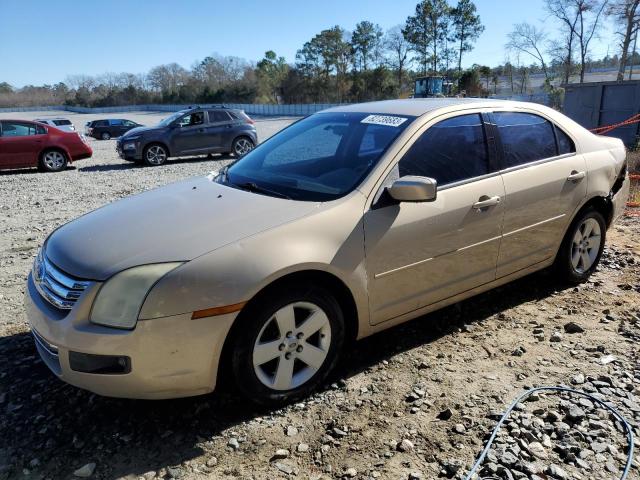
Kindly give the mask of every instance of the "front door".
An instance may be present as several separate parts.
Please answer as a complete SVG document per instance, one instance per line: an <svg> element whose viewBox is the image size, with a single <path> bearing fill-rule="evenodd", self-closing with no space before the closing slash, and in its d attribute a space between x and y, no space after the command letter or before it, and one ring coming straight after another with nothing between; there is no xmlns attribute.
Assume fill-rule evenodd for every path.
<svg viewBox="0 0 640 480"><path fill-rule="evenodd" d="M502 179L491 165L484 127L479 113L455 116L439 122L425 130L406 151L385 182L389 184L395 179L409 174L434 178L438 183L437 199L433 202L419 203L399 203L374 201L373 207L364 216L366 258L372 325L418 309L494 280L504 213L504 188Z"/></svg>
<svg viewBox="0 0 640 480"><path fill-rule="evenodd" d="M502 165L506 196L503 233L497 269L497 277L505 276L554 257L573 213L585 197L587 184L585 157L576 153L575 145L567 134L548 120L532 113L520 112L494 112L493 116L502 144Z"/></svg>
<svg viewBox="0 0 640 480"><path fill-rule="evenodd" d="M0 141L0 165L4 168L13 168L31 166L37 165L39 152L42 148L43 139L46 134L46 130L42 127L30 122L10 121L2 121Z"/></svg>
<svg viewBox="0 0 640 480"><path fill-rule="evenodd" d="M205 112L199 111L190 113L182 117L179 122L179 127L174 130L172 142L173 146L172 151L172 155L191 155L207 153L209 147L210 141L206 134L207 124L206 126Z"/></svg>

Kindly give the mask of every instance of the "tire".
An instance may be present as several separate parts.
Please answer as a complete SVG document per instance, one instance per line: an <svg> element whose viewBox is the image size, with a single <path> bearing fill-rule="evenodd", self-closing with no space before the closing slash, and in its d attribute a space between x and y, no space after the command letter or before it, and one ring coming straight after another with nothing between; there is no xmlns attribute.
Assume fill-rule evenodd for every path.
<svg viewBox="0 0 640 480"><path fill-rule="evenodd" d="M103 132L100 138L103 140L109 140L111 137L111 135L107 132Z"/></svg>
<svg viewBox="0 0 640 480"><path fill-rule="evenodd" d="M51 172L57 172L62 171L66 168L68 161L67 157L65 153L59 150L46 150L41 154L39 166L42 171Z"/></svg>
<svg viewBox="0 0 640 480"><path fill-rule="evenodd" d="M606 237L606 223L602 214L593 208L589 208L583 212L579 213L568 229L556 258L555 265L557 271L563 279L571 283L580 283L586 281L597 268L604 248Z"/></svg>
<svg viewBox="0 0 640 480"><path fill-rule="evenodd" d="M232 152L237 159L245 155L255 147L254 141L247 137L243 136L235 139L232 144Z"/></svg>
<svg viewBox="0 0 640 480"><path fill-rule="evenodd" d="M239 319L243 323L234 338L231 355L232 369L236 386L247 398L260 405L277 406L286 404L308 395L324 381L337 362L344 342L344 319L342 309L331 292L321 287L303 287L289 284L271 292L244 311Z"/></svg>
<svg viewBox="0 0 640 480"><path fill-rule="evenodd" d="M143 162L147 165L153 166L157 166L161 165L165 163L168 157L168 153L167 148L160 144L152 144L145 147L143 153Z"/></svg>

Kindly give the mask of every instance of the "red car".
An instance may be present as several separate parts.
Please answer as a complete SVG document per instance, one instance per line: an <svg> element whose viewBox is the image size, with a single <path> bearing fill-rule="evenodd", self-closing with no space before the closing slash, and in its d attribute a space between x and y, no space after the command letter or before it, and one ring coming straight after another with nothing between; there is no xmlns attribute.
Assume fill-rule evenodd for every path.
<svg viewBox="0 0 640 480"><path fill-rule="evenodd" d="M52 126L34 122L19 120L0 120L0 169L9 169L31 167L37 167L44 171L54 172L64 170L69 162L92 157L93 150L77 132L66 132Z"/></svg>

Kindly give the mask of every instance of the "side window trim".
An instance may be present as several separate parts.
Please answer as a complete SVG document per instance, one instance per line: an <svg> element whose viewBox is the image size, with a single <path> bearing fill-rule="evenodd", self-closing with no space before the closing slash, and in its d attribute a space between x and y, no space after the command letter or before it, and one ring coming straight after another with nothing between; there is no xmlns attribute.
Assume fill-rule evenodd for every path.
<svg viewBox="0 0 640 480"><path fill-rule="evenodd" d="M554 121L536 112L525 110L495 110L488 113L488 118L490 118L495 134L498 163L498 174L507 173L518 170L569 157L576 155L576 151L563 154L558 154L559 148L556 130L559 128ZM549 122L552 126L556 148L556 155L510 167L505 167L504 154L504 149L500 133L495 120L494 113L501 113L499 112L512 113L526 113L539 116ZM567 134L574 144L575 147L575 142L572 137Z"/></svg>

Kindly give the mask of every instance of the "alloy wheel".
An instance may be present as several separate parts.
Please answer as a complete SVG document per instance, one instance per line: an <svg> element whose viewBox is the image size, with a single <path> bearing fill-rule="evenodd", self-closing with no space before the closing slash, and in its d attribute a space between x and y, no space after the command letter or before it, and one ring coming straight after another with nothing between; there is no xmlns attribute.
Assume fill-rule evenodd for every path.
<svg viewBox="0 0 640 480"><path fill-rule="evenodd" d="M598 255L602 240L600 224L593 218L586 218L576 230L572 241L571 256L571 262L575 271L581 274L589 270L593 265Z"/></svg>
<svg viewBox="0 0 640 480"><path fill-rule="evenodd" d="M46 153L43 157L43 162L49 170L55 171L59 170L63 167L65 162L65 158L63 154L57 151L51 151Z"/></svg>
<svg viewBox="0 0 640 480"><path fill-rule="evenodd" d="M321 367L327 357L331 343L331 326L327 314L318 306L312 303L299 301L289 304L281 308L270 317L260 331L255 342L252 355L254 372L261 383L271 389L282 391L294 389L309 381Z"/></svg>
<svg viewBox="0 0 640 480"><path fill-rule="evenodd" d="M244 155L253 149L253 145L252 142L245 138L241 138L236 141L234 149L234 153L239 157Z"/></svg>
<svg viewBox="0 0 640 480"><path fill-rule="evenodd" d="M160 165L164 163L167 157L166 152L163 147L158 145L154 145L149 148L146 153L146 159L149 164L156 165Z"/></svg>

